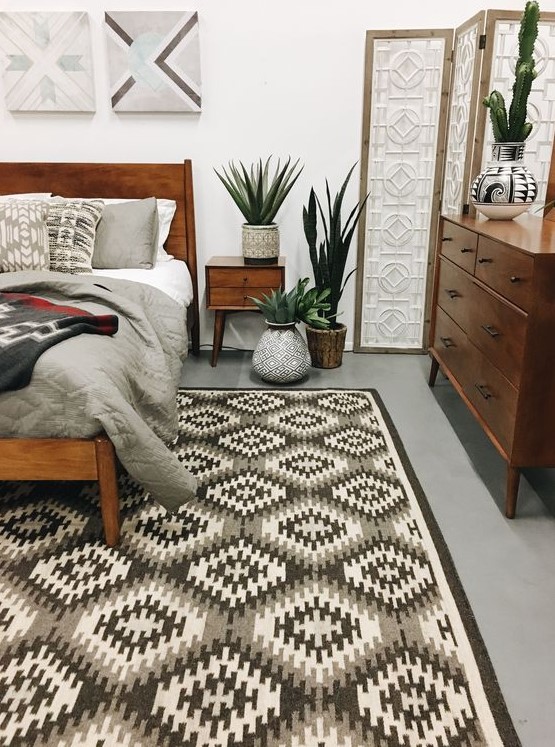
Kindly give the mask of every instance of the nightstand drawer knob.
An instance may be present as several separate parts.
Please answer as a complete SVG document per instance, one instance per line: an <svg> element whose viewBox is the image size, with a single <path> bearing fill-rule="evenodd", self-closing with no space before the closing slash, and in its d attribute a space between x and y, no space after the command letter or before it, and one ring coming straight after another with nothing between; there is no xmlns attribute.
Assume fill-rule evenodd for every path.
<svg viewBox="0 0 555 747"><path fill-rule="evenodd" d="M486 257L481 257L478 259L478 263L482 264L485 263L492 263L494 259Z"/></svg>
<svg viewBox="0 0 555 747"><path fill-rule="evenodd" d="M501 333L495 329L492 325L486 324L485 325L481 325L483 330L485 331L492 337L494 338L500 335Z"/></svg>
<svg viewBox="0 0 555 747"><path fill-rule="evenodd" d="M469 253L473 252L473 249L466 247L462 247L460 250L461 253Z"/></svg>
<svg viewBox="0 0 555 747"><path fill-rule="evenodd" d="M445 291L449 297L451 299L455 299L459 297L460 297L460 295L457 290L451 289L446 289Z"/></svg>
<svg viewBox="0 0 555 747"><path fill-rule="evenodd" d="M456 347L456 345L450 337L440 337L440 339L443 344L446 348L452 347Z"/></svg>
<svg viewBox="0 0 555 747"><path fill-rule="evenodd" d="M243 282L247 283L246 282L248 281L248 277L244 277L243 280Z"/></svg>
<svg viewBox="0 0 555 747"><path fill-rule="evenodd" d="M489 391L485 385L477 383L474 384L476 388L483 397L483 398L487 400L487 399L492 398L493 395Z"/></svg>
<svg viewBox="0 0 555 747"><path fill-rule="evenodd" d="M520 277L516 276L511 276L510 278L510 282L513 283L519 282L521 279Z"/></svg>

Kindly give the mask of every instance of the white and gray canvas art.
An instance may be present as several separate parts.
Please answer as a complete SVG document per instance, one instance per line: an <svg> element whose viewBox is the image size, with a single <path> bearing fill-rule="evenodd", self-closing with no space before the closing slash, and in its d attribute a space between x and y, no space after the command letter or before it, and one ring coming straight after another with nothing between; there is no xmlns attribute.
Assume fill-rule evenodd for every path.
<svg viewBox="0 0 555 747"><path fill-rule="evenodd" d="M0 51L2 55L3 84L6 106L11 111L91 112L95 110L95 99L89 19L85 11L71 12L0 12Z"/></svg>
<svg viewBox="0 0 555 747"><path fill-rule="evenodd" d="M199 112L201 108L201 86L198 12L166 11L105 11L105 25L107 36L111 102L113 110L142 112L157 111L182 111Z"/></svg>

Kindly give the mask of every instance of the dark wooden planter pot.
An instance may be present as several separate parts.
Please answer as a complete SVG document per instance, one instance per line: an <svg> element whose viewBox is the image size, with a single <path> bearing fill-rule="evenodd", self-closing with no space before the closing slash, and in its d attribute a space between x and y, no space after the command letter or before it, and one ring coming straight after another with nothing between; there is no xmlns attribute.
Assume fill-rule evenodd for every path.
<svg viewBox="0 0 555 747"><path fill-rule="evenodd" d="M336 368L342 365L342 357L345 345L345 338L347 329L345 325L338 325L337 329L321 330L306 326L306 331L307 341L313 367L328 369Z"/></svg>

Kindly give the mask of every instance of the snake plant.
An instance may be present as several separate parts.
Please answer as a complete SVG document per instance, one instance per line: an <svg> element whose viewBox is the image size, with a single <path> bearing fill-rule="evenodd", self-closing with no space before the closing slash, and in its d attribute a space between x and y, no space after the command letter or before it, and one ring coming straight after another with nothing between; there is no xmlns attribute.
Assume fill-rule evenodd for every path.
<svg viewBox="0 0 555 747"><path fill-rule="evenodd" d="M343 227L342 224L342 209L345 192L350 178L356 164L354 164L349 171L340 189L332 202L329 186L326 179L327 216L323 210L321 204L313 188L311 189L307 206L303 207L303 216L304 232L309 248L316 289L321 292L329 288L329 309L323 313L330 323L330 328L337 328L338 324L336 320L339 305L346 283L357 268L351 271L344 280L345 269L349 251L356 227L366 202L368 195L353 207ZM318 213L320 217L324 235L323 240L318 243Z"/></svg>
<svg viewBox="0 0 555 747"><path fill-rule="evenodd" d="M274 174L270 173L271 155L264 164L261 159L256 163L247 168L240 160L237 166L233 161L228 164L228 168L222 167L222 173L215 172L235 202L244 217L247 224L259 226L272 224L279 209L302 171L302 166L297 170L299 159L291 165L290 156L282 167L279 158Z"/></svg>
<svg viewBox="0 0 555 747"><path fill-rule="evenodd" d="M308 277L298 281L295 287L287 293L281 289L272 290L270 294L262 294L262 299L249 297L262 313L269 323L280 324L290 324L301 322L323 330L329 326L329 320L320 314L329 310L329 304L326 300L330 293L329 289L320 292L315 288L305 291L309 279Z"/></svg>
<svg viewBox="0 0 555 747"><path fill-rule="evenodd" d="M516 63L512 99L508 114L507 113L503 95L497 90L492 91L489 96L483 100L483 104L490 109L490 116L495 142L523 142L529 136L532 129L532 124L526 121L527 111L527 103L533 81L537 74L533 55L534 45L538 35L539 5L535 0L528 0L521 18L518 41L519 47L519 54Z"/></svg>

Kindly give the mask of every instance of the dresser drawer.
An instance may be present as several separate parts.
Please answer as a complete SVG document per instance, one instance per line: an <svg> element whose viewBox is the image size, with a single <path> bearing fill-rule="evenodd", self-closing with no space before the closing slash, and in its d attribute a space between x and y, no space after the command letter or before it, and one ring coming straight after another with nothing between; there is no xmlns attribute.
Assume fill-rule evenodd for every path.
<svg viewBox="0 0 555 747"><path fill-rule="evenodd" d="M280 267L270 268L265 267L256 269L244 267L246 268L208 268L209 278L209 283L212 288L261 288L265 287L272 288L279 288L281 284L282 274Z"/></svg>
<svg viewBox="0 0 555 747"><path fill-rule="evenodd" d="M249 296L261 298L263 294L269 295L273 288L264 287L260 288L213 288L210 289L208 306L213 307L247 307L256 308Z"/></svg>
<svg viewBox="0 0 555 747"><path fill-rule="evenodd" d="M463 330L467 329L470 319L470 315L473 304L473 297L475 285L472 276L449 261L441 259L440 264L437 303Z"/></svg>
<svg viewBox="0 0 555 747"><path fill-rule="evenodd" d="M475 276L502 295L524 310L528 310L531 304L534 261L532 256L522 253L488 238L480 236L478 243L477 260L475 271Z"/></svg>
<svg viewBox="0 0 555 747"><path fill-rule="evenodd" d="M506 303L484 289L475 284L473 303L470 312L470 319L467 329L467 333L470 339L505 376L515 387L519 387L527 323L527 315Z"/></svg>
<svg viewBox="0 0 555 747"><path fill-rule="evenodd" d="M477 234L462 227L453 224L448 221L444 220L442 224L442 232L440 250L442 255L472 274L474 271L478 240Z"/></svg>
<svg viewBox="0 0 555 747"><path fill-rule="evenodd" d="M476 367L473 361L475 349L469 341L466 335L460 328L442 309L438 307L437 311L435 331L433 346L442 363L454 375L457 380L469 380L471 373Z"/></svg>
<svg viewBox="0 0 555 747"><path fill-rule="evenodd" d="M474 370L461 381L465 393L504 449L510 453L514 435L518 392L500 372L480 351L476 350L473 358Z"/></svg>

